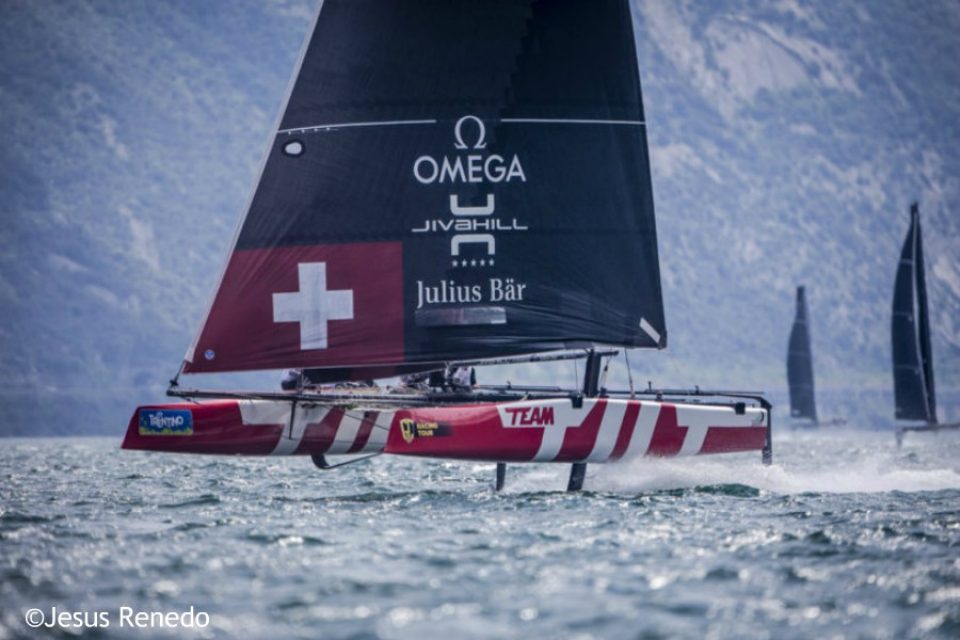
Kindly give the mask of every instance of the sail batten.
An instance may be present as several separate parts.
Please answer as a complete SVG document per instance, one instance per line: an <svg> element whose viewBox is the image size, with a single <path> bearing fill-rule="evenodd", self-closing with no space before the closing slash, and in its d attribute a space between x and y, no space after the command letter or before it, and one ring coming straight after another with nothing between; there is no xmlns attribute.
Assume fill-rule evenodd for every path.
<svg viewBox="0 0 960 640"><path fill-rule="evenodd" d="M351 372L549 351L581 343L664 349L666 338L646 131L629 0L542 2L538 0L324 0L266 161L213 304L183 371L194 372L309 367Z"/></svg>
<svg viewBox="0 0 960 640"><path fill-rule="evenodd" d="M908 232L903 244L895 282L891 328L896 418L906 420L920 420L933 424L937 423L936 403L929 329L922 237L918 206L915 202L911 207L911 220Z"/></svg>

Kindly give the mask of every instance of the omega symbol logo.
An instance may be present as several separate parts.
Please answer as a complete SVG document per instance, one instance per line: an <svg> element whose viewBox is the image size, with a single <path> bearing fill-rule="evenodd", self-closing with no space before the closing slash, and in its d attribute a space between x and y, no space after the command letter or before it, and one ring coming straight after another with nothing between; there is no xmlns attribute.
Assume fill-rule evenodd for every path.
<svg viewBox="0 0 960 640"><path fill-rule="evenodd" d="M463 134L463 127L466 122L476 123L476 127L478 131L478 137L476 143L471 147L474 149L486 149L485 134L485 126L482 120L476 116L472 115L467 115L460 118L455 125L454 133L456 141L455 148L463 150L470 148L464 141Z"/></svg>

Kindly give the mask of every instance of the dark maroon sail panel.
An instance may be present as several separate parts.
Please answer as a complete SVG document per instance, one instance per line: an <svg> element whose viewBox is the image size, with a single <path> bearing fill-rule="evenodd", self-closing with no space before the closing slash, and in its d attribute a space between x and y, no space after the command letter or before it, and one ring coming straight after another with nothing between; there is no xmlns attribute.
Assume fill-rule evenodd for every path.
<svg viewBox="0 0 960 640"><path fill-rule="evenodd" d="M187 372L303 367L340 369L350 378L370 371L597 344L663 348L666 343L647 141L628 0L501 0L325 0L280 125L211 310L184 367Z"/></svg>
<svg viewBox="0 0 960 640"><path fill-rule="evenodd" d="M337 245L312 245L258 249L241 249L233 253L199 342L205 349L194 357L198 362L216 362L222 353L242 369L275 369L279 360L291 367L335 365L346 362L362 366L387 361L400 361L403 357L402 285L401 245L397 243L350 243Z"/></svg>

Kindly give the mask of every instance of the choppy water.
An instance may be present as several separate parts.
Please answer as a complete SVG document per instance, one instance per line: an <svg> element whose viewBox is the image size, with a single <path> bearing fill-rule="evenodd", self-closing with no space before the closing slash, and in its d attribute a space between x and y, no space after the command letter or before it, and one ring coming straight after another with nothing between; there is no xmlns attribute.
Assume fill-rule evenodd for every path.
<svg viewBox="0 0 960 640"><path fill-rule="evenodd" d="M960 434L912 435L898 452L889 433L780 434L776 438L776 465L765 469L756 455L590 467L585 493L566 494L566 468L544 465L509 468L507 492L492 492L493 465L384 458L331 472L318 472L307 459L242 459L119 452L117 440L2 440L0 455L0 638L51 635L102 637L507 638L811 637L891 638L960 637ZM136 611L205 611L211 619L203 629L120 628L118 615L124 605ZM106 612L110 627L29 630L23 617L36 607L49 619L55 606L59 612Z"/></svg>

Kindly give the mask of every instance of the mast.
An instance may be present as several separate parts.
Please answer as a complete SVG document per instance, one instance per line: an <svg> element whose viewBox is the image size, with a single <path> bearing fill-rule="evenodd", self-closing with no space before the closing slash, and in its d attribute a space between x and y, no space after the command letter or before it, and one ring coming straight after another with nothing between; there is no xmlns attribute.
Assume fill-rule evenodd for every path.
<svg viewBox="0 0 960 640"><path fill-rule="evenodd" d="M935 390L929 324L921 227L917 202L911 205L911 218L909 230L903 244L895 282L891 326L895 403L895 418L903 420L921 420L930 424L937 424Z"/></svg>
<svg viewBox="0 0 960 640"><path fill-rule="evenodd" d="M810 339L807 309L804 286L798 286L796 294L796 312L789 340L787 359L787 373L791 407L791 417L808 418L814 422L818 420L816 410L811 343Z"/></svg>

